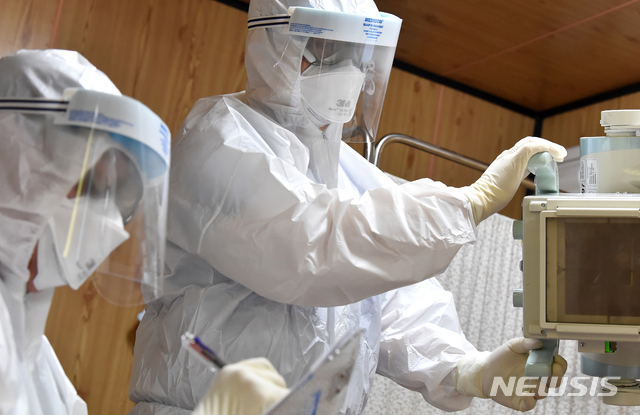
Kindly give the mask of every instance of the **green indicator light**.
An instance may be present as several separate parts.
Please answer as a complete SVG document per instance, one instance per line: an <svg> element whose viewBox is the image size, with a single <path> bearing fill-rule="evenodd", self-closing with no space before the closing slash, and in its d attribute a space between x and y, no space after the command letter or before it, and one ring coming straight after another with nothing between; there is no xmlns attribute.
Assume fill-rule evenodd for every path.
<svg viewBox="0 0 640 415"><path fill-rule="evenodd" d="M612 342L606 341L605 342L605 353L613 353L617 350L615 342L612 344Z"/></svg>

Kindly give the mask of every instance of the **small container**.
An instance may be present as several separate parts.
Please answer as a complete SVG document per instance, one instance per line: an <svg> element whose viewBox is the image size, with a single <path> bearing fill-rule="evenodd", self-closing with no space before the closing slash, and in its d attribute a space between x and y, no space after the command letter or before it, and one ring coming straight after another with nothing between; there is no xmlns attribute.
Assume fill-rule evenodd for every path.
<svg viewBox="0 0 640 415"><path fill-rule="evenodd" d="M640 110L610 110L601 112L601 124L604 128L606 137L581 137L580 142L580 184L582 193L640 193Z"/></svg>

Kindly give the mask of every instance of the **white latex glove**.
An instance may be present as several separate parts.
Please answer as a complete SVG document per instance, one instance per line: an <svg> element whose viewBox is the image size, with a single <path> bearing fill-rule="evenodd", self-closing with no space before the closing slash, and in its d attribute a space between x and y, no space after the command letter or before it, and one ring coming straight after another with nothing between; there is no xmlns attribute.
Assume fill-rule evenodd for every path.
<svg viewBox="0 0 640 415"><path fill-rule="evenodd" d="M548 151L556 162L562 162L567 155L566 148L538 137L526 137L517 142L512 148L501 153L475 183L462 189L472 205L475 222L478 224L491 215L499 211L508 204L515 194L522 180L528 173L526 168L530 158L537 153Z"/></svg>
<svg viewBox="0 0 640 415"><path fill-rule="evenodd" d="M549 384L558 386L567 369L567 361L557 354L554 358L554 362L552 366L552 376L543 387L542 393L540 393L540 379L532 379L525 381L525 385L532 385L532 389L529 389L533 396L516 396L516 386L520 378L525 376L525 366L530 350L542 347L542 341L535 339L516 338L510 340L492 352L479 352L466 355L458 364L455 375L455 382L457 391L466 396L482 398L490 398L502 405L523 412L531 410L535 407L537 401L547 396ZM512 396L505 396L503 389L498 387L496 396L490 396L495 377L502 378L504 384L508 386L510 377L516 377Z"/></svg>
<svg viewBox="0 0 640 415"><path fill-rule="evenodd" d="M285 381L266 358L252 358L233 364L229 364L222 368L216 376L211 386L194 411L192 415L259 415L272 405L278 401L288 393Z"/></svg>

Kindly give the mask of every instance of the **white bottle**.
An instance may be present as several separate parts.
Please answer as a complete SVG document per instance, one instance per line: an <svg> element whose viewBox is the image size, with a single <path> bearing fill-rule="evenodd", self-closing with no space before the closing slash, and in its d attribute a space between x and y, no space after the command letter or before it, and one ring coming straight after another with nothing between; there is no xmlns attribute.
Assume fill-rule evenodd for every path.
<svg viewBox="0 0 640 415"><path fill-rule="evenodd" d="M580 184L582 193L640 193L640 110L610 110L601 112L601 124L605 130L606 137L584 137L580 139Z"/></svg>

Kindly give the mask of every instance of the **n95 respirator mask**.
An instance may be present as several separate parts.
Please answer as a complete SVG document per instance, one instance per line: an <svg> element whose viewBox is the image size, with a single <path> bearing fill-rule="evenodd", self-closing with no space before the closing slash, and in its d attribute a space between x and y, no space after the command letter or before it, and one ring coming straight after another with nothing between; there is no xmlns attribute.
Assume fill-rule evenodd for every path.
<svg viewBox="0 0 640 415"><path fill-rule="evenodd" d="M353 117L365 77L364 73L354 66L351 60L346 60L338 64L332 65L311 65L301 73L300 88L303 107L305 112L315 125L322 127L332 123L338 123L343 124L349 121Z"/></svg>
<svg viewBox="0 0 640 415"><path fill-rule="evenodd" d="M39 290L68 284L73 290L79 288L105 259L120 245L129 238L129 233L124 230L124 225L121 214L113 200L95 199L88 196L83 196L77 199L64 199L47 223L42 236L39 240L37 260L38 264L38 273L34 281L34 286Z"/></svg>

